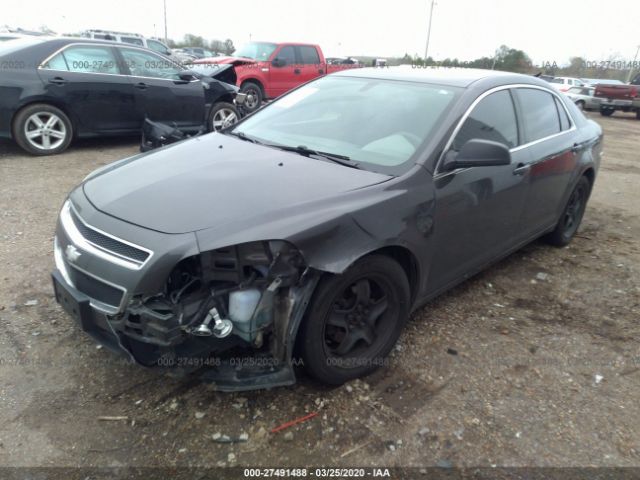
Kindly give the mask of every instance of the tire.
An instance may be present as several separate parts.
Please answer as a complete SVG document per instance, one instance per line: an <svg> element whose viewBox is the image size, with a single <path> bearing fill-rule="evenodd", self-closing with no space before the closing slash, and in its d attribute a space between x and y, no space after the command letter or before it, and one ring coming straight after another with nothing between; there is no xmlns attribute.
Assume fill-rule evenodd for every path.
<svg viewBox="0 0 640 480"><path fill-rule="evenodd" d="M584 111L585 109L585 102L581 100L580 100L576 102L576 106L577 106L579 110Z"/></svg>
<svg viewBox="0 0 640 480"><path fill-rule="evenodd" d="M243 105L249 114L259 109L261 105L264 98L264 94L262 88L258 83L252 81L248 81L243 83L239 91L248 95Z"/></svg>
<svg viewBox="0 0 640 480"><path fill-rule="evenodd" d="M640 120L640 108L636 110L636 119L639 120Z"/></svg>
<svg viewBox="0 0 640 480"><path fill-rule="evenodd" d="M601 108L600 110L600 114L603 116L609 117L610 116L614 113L614 110L612 109L605 109Z"/></svg>
<svg viewBox="0 0 640 480"><path fill-rule="evenodd" d="M73 137L73 129L71 121L63 111L49 104L33 104L24 108L17 113L12 124L12 131L13 137L19 146L26 151L35 155L52 155L60 153L68 147Z"/></svg>
<svg viewBox="0 0 640 480"><path fill-rule="evenodd" d="M569 197L562 214L554 230L544 238L550 244L561 247L568 245L571 241L578 229L582 219L591 190L591 184L589 180L586 176L582 176Z"/></svg>
<svg viewBox="0 0 640 480"><path fill-rule="evenodd" d="M325 276L319 283L314 294L301 328L297 344L305 369L312 377L326 384L337 385L373 372L380 366L395 344L409 315L410 301L410 287L404 270L397 262L388 257L380 255L370 255L359 260L340 275Z"/></svg>
<svg viewBox="0 0 640 480"><path fill-rule="evenodd" d="M214 104L209 114L208 125L209 131L220 131L233 125L239 121L240 115L235 105L227 102L219 102Z"/></svg>

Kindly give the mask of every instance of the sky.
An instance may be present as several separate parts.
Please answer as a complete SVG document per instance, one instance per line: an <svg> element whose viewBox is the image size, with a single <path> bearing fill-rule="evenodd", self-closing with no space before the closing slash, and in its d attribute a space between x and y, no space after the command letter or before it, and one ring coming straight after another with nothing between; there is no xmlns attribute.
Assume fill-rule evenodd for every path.
<svg viewBox="0 0 640 480"><path fill-rule="evenodd" d="M250 40L311 42L320 44L327 56L368 55L382 57L410 54L424 56L431 0L397 0L393 1L351 0L244 0L240 1L202 0L166 0L168 38L181 39L186 32L221 41L230 37L237 48ZM615 58L632 62L640 42L640 2L636 0L575 0L436 0L434 7L429 52L435 59L454 58L468 60L491 55L502 44L525 51L536 65L546 62L567 63L570 57L577 56L597 62ZM109 2L88 0L25 0L19 2L2 1L0 24L34 30L44 24L58 33L75 32L90 28L107 29L140 33L144 35L164 37L163 0L138 0Z"/></svg>

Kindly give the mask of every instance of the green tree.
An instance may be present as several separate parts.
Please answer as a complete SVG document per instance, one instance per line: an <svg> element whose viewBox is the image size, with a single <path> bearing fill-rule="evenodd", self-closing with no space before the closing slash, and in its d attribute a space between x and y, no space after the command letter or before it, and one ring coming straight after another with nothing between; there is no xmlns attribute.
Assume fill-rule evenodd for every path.
<svg viewBox="0 0 640 480"><path fill-rule="evenodd" d="M224 53L227 55L232 55L235 51L236 50L234 46L233 41L230 39L226 39L224 42Z"/></svg>

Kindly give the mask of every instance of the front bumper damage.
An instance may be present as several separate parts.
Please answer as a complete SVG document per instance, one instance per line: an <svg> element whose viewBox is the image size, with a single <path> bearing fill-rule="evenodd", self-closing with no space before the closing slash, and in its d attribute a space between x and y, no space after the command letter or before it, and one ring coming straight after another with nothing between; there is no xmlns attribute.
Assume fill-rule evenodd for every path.
<svg viewBox="0 0 640 480"><path fill-rule="evenodd" d="M221 391L239 391L295 384L294 357L294 342L298 328L321 273L306 267L301 256L293 246L281 241L261 241L205 252L199 252L193 234L168 235L136 227L99 212L81 195L73 195L61 211L54 243L56 268L52 274L56 300L86 333L111 350L145 367L165 370L175 375L197 374Z"/></svg>

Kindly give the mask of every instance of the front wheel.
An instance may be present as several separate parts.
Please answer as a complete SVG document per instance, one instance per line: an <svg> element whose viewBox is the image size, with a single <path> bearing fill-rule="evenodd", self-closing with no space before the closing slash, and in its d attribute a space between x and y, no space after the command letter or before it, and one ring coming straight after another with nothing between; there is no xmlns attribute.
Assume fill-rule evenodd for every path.
<svg viewBox="0 0 640 480"><path fill-rule="evenodd" d="M40 155L52 155L63 152L70 144L73 134L73 130L71 122L65 113L56 107L46 104L34 104L26 107L19 111L14 119L12 127L13 137L20 147L31 154Z"/></svg>
<svg viewBox="0 0 640 480"><path fill-rule="evenodd" d="M220 131L237 123L239 119L239 114L237 109L233 104L225 102L220 102L213 105L209 117L209 131Z"/></svg>
<svg viewBox="0 0 640 480"><path fill-rule="evenodd" d="M255 111L260 107L264 97L262 89L257 83L250 81L246 81L241 87L240 92L246 94L246 98L243 104L249 114Z"/></svg>
<svg viewBox="0 0 640 480"><path fill-rule="evenodd" d="M575 187L571 194L560 219L554 230L546 236L546 240L551 244L557 246L565 246L569 244L577 231L582 219L590 193L591 185L587 178L583 176Z"/></svg>
<svg viewBox="0 0 640 480"><path fill-rule="evenodd" d="M385 363L385 359L395 344L408 317L410 305L410 289L406 274L400 265L391 258L380 255L371 255L363 258L347 269L343 274L324 277L319 284L314 295L301 329L298 344L305 368L308 373L323 383L337 385L372 372Z"/></svg>

